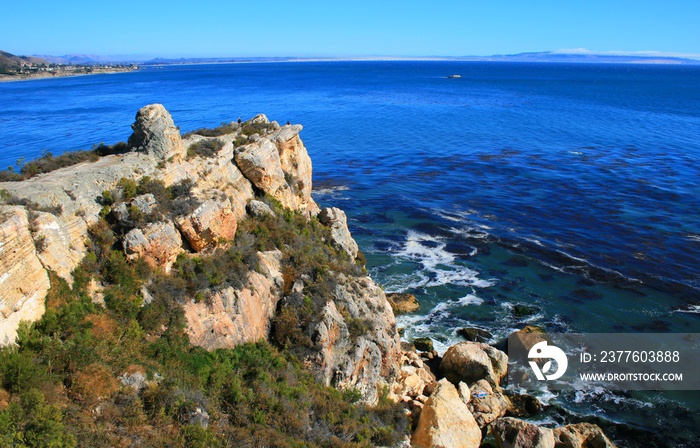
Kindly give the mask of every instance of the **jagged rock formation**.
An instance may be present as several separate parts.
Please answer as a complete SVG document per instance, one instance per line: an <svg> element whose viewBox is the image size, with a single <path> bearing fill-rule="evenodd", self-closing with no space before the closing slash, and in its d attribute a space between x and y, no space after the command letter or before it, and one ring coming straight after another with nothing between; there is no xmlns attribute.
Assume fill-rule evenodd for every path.
<svg viewBox="0 0 700 448"><path fill-rule="evenodd" d="M141 259L156 268L167 272L178 256L193 257L232 241L242 219L275 215L268 205L255 199L262 194L311 220L321 211L311 197L312 163L299 136L301 125L281 127L261 114L243 125L230 124L229 132L214 138L195 134L183 139L165 107L155 104L139 109L128 144L131 152L103 157L95 163L85 163L43 174L22 182L0 184L0 188L16 199L33 202L28 206L0 206L0 267L0 335L5 343L13 342L19 319L36 320L45 312L43 300L49 286L48 271L53 271L71 283L71 273L87 253L88 230L107 211L126 234L117 242L129 260ZM366 403L376 402L381 388L389 385L400 369L401 350L393 313L382 290L369 277L334 274L335 289L317 321L307 331L313 346L305 361L322 381L335 387L357 389ZM188 297L183 305L190 342L208 349L225 348L267 337L281 300L288 294L282 272L280 251L257 252L257 266L249 266L240 284L214 289L199 297ZM173 206L165 213L157 194L143 194L122 199L124 178L135 184L146 177L167 187L187 186L187 195L172 199ZM359 250L349 231L345 214L340 209L327 209L322 218L330 230L332 242L354 260ZM206 157L190 153L191 144L216 141L216 151ZM295 283L295 294L309 294L302 278ZM95 300L99 300L100 285L94 285ZM258 133L244 134L246 126L256 129ZM106 198L116 201L110 208L104 206ZM146 304L150 300L146 289L141 290Z"/></svg>

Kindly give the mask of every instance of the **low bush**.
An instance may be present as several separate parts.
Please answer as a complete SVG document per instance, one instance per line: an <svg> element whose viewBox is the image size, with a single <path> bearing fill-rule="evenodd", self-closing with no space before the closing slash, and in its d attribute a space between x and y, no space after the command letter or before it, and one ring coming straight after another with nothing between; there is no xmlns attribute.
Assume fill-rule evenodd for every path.
<svg viewBox="0 0 700 448"><path fill-rule="evenodd" d="M0 173L0 182L5 181L20 181L25 180L40 174L46 173L85 162L94 162L103 156L128 152L128 148L126 142L120 142L110 146L103 143L96 145L91 150L82 150L65 152L58 156L54 156L51 152L47 151L39 158L25 163L20 159L17 164L21 167L19 173L15 172L12 166Z"/></svg>
<svg viewBox="0 0 700 448"><path fill-rule="evenodd" d="M203 139L190 145L187 150L187 158L189 159L196 156L203 157L212 157L216 155L223 148L224 144L223 140L217 139Z"/></svg>
<svg viewBox="0 0 700 448"><path fill-rule="evenodd" d="M206 137L218 137L224 135L230 134L236 132L239 128L238 123L222 123L221 125L215 128L201 128L194 131L189 132L183 135L184 138L188 137L194 134L199 135Z"/></svg>

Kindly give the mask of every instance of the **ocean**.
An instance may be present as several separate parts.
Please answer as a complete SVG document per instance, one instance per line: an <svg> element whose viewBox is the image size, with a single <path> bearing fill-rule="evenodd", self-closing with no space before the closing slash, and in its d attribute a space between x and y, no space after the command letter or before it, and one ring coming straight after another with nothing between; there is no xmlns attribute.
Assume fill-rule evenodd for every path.
<svg viewBox="0 0 700 448"><path fill-rule="evenodd" d="M149 103L163 103L183 132L265 113L272 120L304 124L302 136L314 164L314 196L319 203L345 209L351 230L367 258L370 275L389 292L411 292L419 298L421 311L397 318L407 340L420 336L432 337L439 352L461 339L456 330L470 326L487 328L497 341L525 325L538 325L555 332L629 333L700 332L700 66L420 61L331 61L167 66L128 73L0 84L0 168L50 152L57 153L127 140L136 110ZM643 447L649 433L658 434L657 446L694 446L700 436L700 392L590 392L540 395L552 408L542 421L562 422L593 415L622 446Z"/></svg>

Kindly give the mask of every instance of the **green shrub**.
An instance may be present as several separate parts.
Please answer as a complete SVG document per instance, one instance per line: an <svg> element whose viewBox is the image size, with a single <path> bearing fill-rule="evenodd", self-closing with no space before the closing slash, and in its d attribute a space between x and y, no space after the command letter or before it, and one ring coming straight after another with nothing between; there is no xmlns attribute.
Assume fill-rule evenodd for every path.
<svg viewBox="0 0 700 448"><path fill-rule="evenodd" d="M197 156L202 157L212 157L216 155L224 146L224 142L219 139L203 139L190 145L187 150L187 159Z"/></svg>
<svg viewBox="0 0 700 448"><path fill-rule="evenodd" d="M199 135L206 137L217 137L233 133L238 130L238 125L233 123L222 123L221 125L213 129L203 128L184 134L183 137L187 137L194 134Z"/></svg>

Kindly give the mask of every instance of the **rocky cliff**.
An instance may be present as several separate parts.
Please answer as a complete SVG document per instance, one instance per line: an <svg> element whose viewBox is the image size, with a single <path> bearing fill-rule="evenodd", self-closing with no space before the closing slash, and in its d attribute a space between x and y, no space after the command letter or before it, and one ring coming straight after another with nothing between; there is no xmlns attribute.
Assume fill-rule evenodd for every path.
<svg viewBox="0 0 700 448"><path fill-rule="evenodd" d="M284 221L282 215L295 212L311 225L326 226L330 242L353 265L358 249L349 232L344 213L337 209L320 210L311 196L313 165L299 136L301 125L281 126L261 115L242 124L232 123L217 129L216 136L192 134L183 138L163 105L153 104L138 110L126 153L106 156L93 163L84 163L37 176L22 182L0 183L5 205L0 205L0 337L3 344L12 343L20 320L36 321L43 315L50 270L71 284L73 271L96 243L90 229L107 218L119 236L113 247L121 248L129 261L143 260L152 267L168 273L177 259L193 259L233 244L239 225L249 219ZM383 291L364 275L331 272L332 288L318 308L321 312L301 329L309 340L305 358L323 382L342 388L351 387L360 391L365 402L376 402L380 386L388 384L395 375L401 354L394 318ZM255 266L246 266L238 284L230 284L187 295L182 303L190 341L207 349L225 348L268 337L276 315L292 303L287 296L310 296L313 279L289 272L295 249L287 246L256 251ZM163 200L156 189L144 195L133 189L144 182L162 186L174 194ZM361 321L362 331L349 335ZM257 199L275 202L279 210ZM143 302L150 301L148 291L143 292ZM96 285L96 301L99 297L100 285Z"/></svg>

